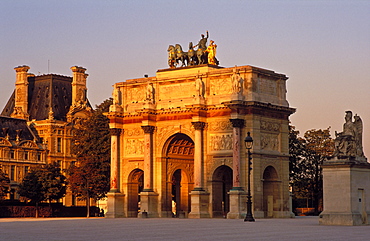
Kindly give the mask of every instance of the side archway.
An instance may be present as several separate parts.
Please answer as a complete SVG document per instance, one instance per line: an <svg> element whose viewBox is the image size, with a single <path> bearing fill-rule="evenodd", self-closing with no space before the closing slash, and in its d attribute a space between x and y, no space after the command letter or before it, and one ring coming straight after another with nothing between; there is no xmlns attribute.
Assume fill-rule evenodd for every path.
<svg viewBox="0 0 370 241"><path fill-rule="evenodd" d="M264 171L263 176L263 208L265 216L265 217L270 218L274 217L274 211L279 211L279 206L278 202L280 195L279 196L280 193L281 183L278 178L278 174L275 168L271 166L267 166Z"/></svg>
<svg viewBox="0 0 370 241"><path fill-rule="evenodd" d="M221 165L214 172L212 178L212 216L215 218L221 218L225 217L230 210L230 204L228 192L232 189L233 181L233 173L231 168L225 165Z"/></svg>
<svg viewBox="0 0 370 241"><path fill-rule="evenodd" d="M140 197L139 193L143 190L143 182L144 172L140 169L134 169L130 174L128 178L128 184L127 182L128 192L127 196L128 206L128 211L127 216L130 217L137 217L139 212L140 212Z"/></svg>

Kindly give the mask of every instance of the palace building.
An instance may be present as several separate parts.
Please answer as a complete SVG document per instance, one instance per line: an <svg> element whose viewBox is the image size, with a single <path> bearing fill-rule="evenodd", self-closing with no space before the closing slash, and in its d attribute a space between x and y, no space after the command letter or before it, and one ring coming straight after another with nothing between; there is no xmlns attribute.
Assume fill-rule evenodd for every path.
<svg viewBox="0 0 370 241"><path fill-rule="evenodd" d="M25 164L26 155L27 151L19 149L20 146L25 146L30 149L30 153L40 153L41 157L34 158L34 154L28 156L29 161L34 161L33 164L42 164L55 162L59 163L62 169L66 169L75 161L75 157L71 153L71 146L72 134L74 126L90 115L92 109L87 97L86 79L88 75L85 68L76 66L72 67L73 77L65 76L54 74L48 74L36 76L28 72L30 68L29 66L19 66L15 68L16 76L15 89L1 114L2 115L0 125L4 133L0 138L0 148L4 158L0 159L4 168L7 173L19 173L23 173L31 165ZM21 135L13 134L20 128L15 124L19 122L24 130L30 130L30 132L22 131L23 135L28 133L26 138ZM63 203L68 206L73 205L75 202L71 195L67 195ZM7 127L13 135L5 133ZM12 153L13 148L15 154L12 159L12 154L5 153ZM6 123L14 123L11 125L5 126ZM27 144L23 144L23 140L27 140ZM23 178L23 174L18 176Z"/></svg>
<svg viewBox="0 0 370 241"><path fill-rule="evenodd" d="M248 158L244 140L249 131L253 140L250 183L253 215L257 218L270 217L289 217L293 216L290 204L289 183L289 150L288 134L289 116L295 112L286 99L286 86L287 76L273 71L251 66L238 66L227 68L209 64L157 70L156 76L128 80L114 84L113 97L114 101L107 116L110 120L111 136L111 188L108 194L108 208L107 217L163 217L216 218L220 217L235 218L244 218L246 213L248 178Z"/></svg>

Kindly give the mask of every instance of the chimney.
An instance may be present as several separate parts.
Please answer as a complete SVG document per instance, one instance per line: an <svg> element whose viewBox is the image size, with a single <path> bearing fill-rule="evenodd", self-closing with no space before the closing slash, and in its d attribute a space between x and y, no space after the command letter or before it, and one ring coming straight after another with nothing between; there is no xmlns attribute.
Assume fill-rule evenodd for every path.
<svg viewBox="0 0 370 241"><path fill-rule="evenodd" d="M14 68L16 72L15 94L15 103L14 110L11 116L12 117L20 118L24 119L28 119L29 115L28 114L28 87L29 83L28 80L28 76L29 74L27 73L30 68L29 66L23 65L24 66L19 66Z"/></svg>
<svg viewBox="0 0 370 241"><path fill-rule="evenodd" d="M86 93L87 95L86 81L88 74L85 73L86 69L82 67L74 66L71 69L73 73L72 88L72 106L86 104L87 100Z"/></svg>

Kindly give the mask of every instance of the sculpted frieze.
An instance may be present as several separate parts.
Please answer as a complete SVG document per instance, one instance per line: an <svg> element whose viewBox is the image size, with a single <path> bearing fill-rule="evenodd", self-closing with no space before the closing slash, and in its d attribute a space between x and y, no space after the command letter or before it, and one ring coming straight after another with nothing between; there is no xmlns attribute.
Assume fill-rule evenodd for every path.
<svg viewBox="0 0 370 241"><path fill-rule="evenodd" d="M272 122L266 121L261 120L263 121L260 122L260 126L261 130L271 131L274 132L279 132L280 130L280 125L281 124Z"/></svg>
<svg viewBox="0 0 370 241"><path fill-rule="evenodd" d="M138 87L126 88L126 103L131 103L139 101L143 101L145 99L146 87L147 86L136 86Z"/></svg>
<svg viewBox="0 0 370 241"><path fill-rule="evenodd" d="M232 77L224 79L223 78L219 78L211 79L210 88L210 94L213 95L217 95L230 94L232 93L232 89L231 78Z"/></svg>
<svg viewBox="0 0 370 241"><path fill-rule="evenodd" d="M261 136L261 149L265 150L269 150L278 151L279 145L279 143L278 134L272 134L262 133Z"/></svg>
<svg viewBox="0 0 370 241"><path fill-rule="evenodd" d="M232 130L232 125L230 121L228 120L224 120L226 121L219 121L209 122L208 125L208 129L211 131L217 131Z"/></svg>
<svg viewBox="0 0 370 241"><path fill-rule="evenodd" d="M129 128L125 129L125 136L141 136L145 133L144 132L141 127L139 128Z"/></svg>
<svg viewBox="0 0 370 241"><path fill-rule="evenodd" d="M138 156L139 155L143 155L144 153L144 140L142 139L126 139L125 152L126 155L134 155Z"/></svg>
<svg viewBox="0 0 370 241"><path fill-rule="evenodd" d="M233 147L232 140L232 134L212 134L210 135L210 139L209 146L211 151L217 151L232 150L232 145Z"/></svg>
<svg viewBox="0 0 370 241"><path fill-rule="evenodd" d="M171 99L175 99L191 97L196 94L195 87L195 86L193 82L188 82L184 83L181 83L169 85L166 85L160 86L158 93L159 97L158 98L162 100Z"/></svg>

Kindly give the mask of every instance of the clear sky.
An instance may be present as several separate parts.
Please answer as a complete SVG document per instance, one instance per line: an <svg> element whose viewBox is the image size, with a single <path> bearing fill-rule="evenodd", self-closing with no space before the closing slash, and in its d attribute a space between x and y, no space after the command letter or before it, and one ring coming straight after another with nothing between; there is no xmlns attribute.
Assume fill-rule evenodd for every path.
<svg viewBox="0 0 370 241"><path fill-rule="evenodd" d="M331 133L342 130L346 110L351 110L361 116L364 123L364 146L365 154L370 160L370 0L351 1L331 0L324 1L314 0L279 1L205 0L175 1L171 0L99 0L0 0L0 109L2 110L14 88L15 78L14 66L29 65L33 74L53 73L72 76L70 67L77 65L87 68L88 78L88 97L93 105L98 104L111 95L113 84L128 79L142 77L145 73L154 76L157 70L167 68L167 45L179 43L186 49L190 41L197 43L201 34L208 30L211 38L218 45L217 54L221 66L227 67L249 65L265 68L288 75L288 101L297 111L291 118L291 122L302 134L309 129L325 129L331 126Z"/></svg>

